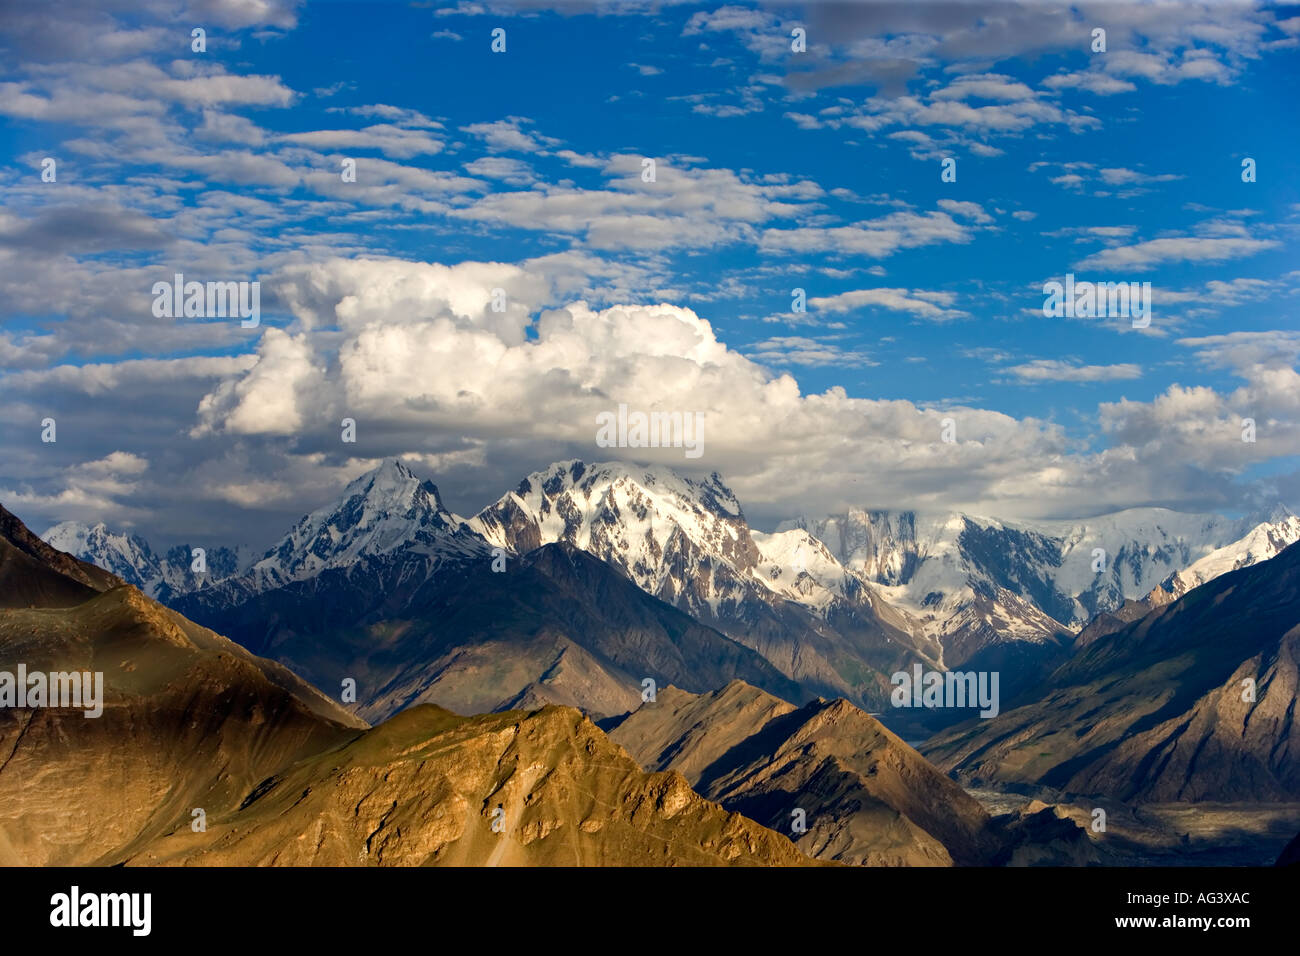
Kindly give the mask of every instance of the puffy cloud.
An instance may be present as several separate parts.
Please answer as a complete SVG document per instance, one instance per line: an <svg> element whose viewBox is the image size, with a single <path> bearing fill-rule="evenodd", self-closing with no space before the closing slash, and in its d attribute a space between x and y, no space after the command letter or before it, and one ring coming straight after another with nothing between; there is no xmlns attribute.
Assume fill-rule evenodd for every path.
<svg viewBox="0 0 1300 956"><path fill-rule="evenodd" d="M625 402L632 408L705 413L705 458L695 464L672 450L628 449L633 459L653 458L681 469L715 468L733 484L749 511L760 518L855 505L957 507L1005 515L1073 514L1150 502L1200 504L1232 494L1233 461L1243 468L1260 454L1228 459L1191 444L1152 458L1149 445L1167 440L1158 425L1178 419L1188 443L1230 422L1224 408L1251 405L1274 417L1292 369L1254 376L1255 398L1176 388L1150 403L1123 402L1102 406L1102 427L1116 444L1098 451L1070 442L1059 425L961 405L926 407L909 402L850 398L841 388L803 395L795 379L765 366L871 365L871 357L831 341L779 336L737 353L718 338L711 324L693 310L665 303L594 308L581 300L555 307L556 283L542 266L465 263L452 267L389 260L326 263L285 276L302 330L297 336L267 329L256 364L229 376L200 403L200 430L281 440L292 432L291 449L339 462L338 422L346 414L371 438L367 454L416 452L433 456L450 470L436 478L455 501L481 506L485 475L520 474L560 457L607 457L614 451L595 447L596 416ZM1010 369L1021 380L1119 381L1141 374L1137 365L1083 366L1039 359ZM512 312L492 313L490 289L509 288ZM940 441L944 418L956 422L957 443ZM1224 343L1194 342L1204 352ZM512 481L496 477L493 492Z"/></svg>
<svg viewBox="0 0 1300 956"><path fill-rule="evenodd" d="M1145 462L1167 462L1163 470L1198 468L1210 473L1236 474L1251 464L1291 455L1300 444L1300 375L1295 367L1300 356L1300 335L1292 331L1239 332L1233 334L1179 339L1178 344L1194 349L1198 360L1207 365L1230 369L1246 383L1225 395L1209 387L1173 385L1150 402L1123 401L1100 405L1099 416L1103 429ZM1251 419L1256 425L1255 442L1243 441L1243 419Z"/></svg>
<svg viewBox="0 0 1300 956"><path fill-rule="evenodd" d="M192 434L202 436L219 420L221 429L234 434L291 435L302 430L312 394L319 391L323 369L314 363L311 349L305 336L292 336L279 329L269 328L263 335L255 362L241 377L224 382L201 401L198 412L200 423Z"/></svg>
<svg viewBox="0 0 1300 956"><path fill-rule="evenodd" d="M105 514L125 516L131 511L122 503L137 491L142 476L150 464L146 459L128 452L115 451L103 458L74 464L52 479L25 487L0 488L0 499L8 509L54 511L73 520L100 521Z"/></svg>

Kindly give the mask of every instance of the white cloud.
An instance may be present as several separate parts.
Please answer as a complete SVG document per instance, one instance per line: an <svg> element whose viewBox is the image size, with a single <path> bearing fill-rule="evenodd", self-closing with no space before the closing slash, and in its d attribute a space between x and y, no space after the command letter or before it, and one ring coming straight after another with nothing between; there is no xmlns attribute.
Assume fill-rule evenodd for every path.
<svg viewBox="0 0 1300 956"><path fill-rule="evenodd" d="M285 134L280 137L282 141L324 149L357 149L374 150L396 158L410 158L420 155L433 155L442 151L445 145L443 141L425 132L403 128L387 124L377 124L358 130L318 130L292 134Z"/></svg>
<svg viewBox="0 0 1300 956"><path fill-rule="evenodd" d="M803 337L787 336L770 338L756 343L745 350L746 356L758 362L779 367L791 365L814 367L863 367L878 364L871 359L868 353L858 350L845 350L830 342L819 341Z"/></svg>
<svg viewBox="0 0 1300 956"><path fill-rule="evenodd" d="M532 153L541 153L547 147L560 145L560 141L549 137L542 136L524 129L532 121L519 117L509 117L502 120L471 124L463 127L464 131L483 140L489 148L495 151L512 151Z"/></svg>
<svg viewBox="0 0 1300 956"><path fill-rule="evenodd" d="M943 308L927 299L927 293L895 288L879 288L851 291L828 297L817 297L809 300L809 305L820 312L843 313L866 307L875 306L903 312L908 312L918 317L934 321L943 321L968 316L966 312L950 308ZM950 304L955 297L942 294L947 300L944 304Z"/></svg>
<svg viewBox="0 0 1300 956"><path fill-rule="evenodd" d="M864 255L879 258L889 256L898 250L943 242L966 243L974 237L968 227L957 222L947 212L937 211L922 213L899 211L875 219L844 226L811 226L786 229L769 229L763 232L759 245L761 251L775 253L790 253L833 252L839 255Z"/></svg>
<svg viewBox="0 0 1300 956"><path fill-rule="evenodd" d="M1043 85L1055 90L1066 89L1077 89L1103 96L1107 96L1135 91L1137 87L1127 80L1121 79L1096 70L1069 72L1052 75L1043 80Z"/></svg>
<svg viewBox="0 0 1300 956"><path fill-rule="evenodd" d="M1282 246L1279 241L1231 238L1208 238L1184 236L1151 240L1127 246L1117 246L1096 252L1077 263L1075 268L1118 269L1128 268L1143 271L1167 262L1216 262L1245 257Z"/></svg>
<svg viewBox="0 0 1300 956"><path fill-rule="evenodd" d="M1103 382L1136 379L1141 377L1143 371L1139 365L1128 363L1101 366L1095 365L1076 365L1058 360L1036 360L1010 367L1005 370L1024 382Z"/></svg>
<svg viewBox="0 0 1300 956"><path fill-rule="evenodd" d="M594 457L595 415L623 401L645 408L686 408L706 414L707 452L699 466L724 473L753 514L787 514L793 502L812 511L865 503L853 496L868 487L880 505L960 507L1007 515L1076 513L1146 500L1202 500L1232 478L1221 463L1200 479L1187 472L1188 462L1208 468L1212 457L1192 448L1153 459L1144 453L1146 420L1169 416L1171 403L1188 412L1179 392L1150 404L1127 402L1103 406L1103 425L1112 436L1134 436L1098 453L1071 445L1059 425L958 405L927 409L911 402L853 399L838 388L804 396L790 375L775 375L753 360L774 365L870 367L871 357L832 340L774 337L739 353L719 340L711 325L692 310L668 304L593 308L580 300L552 308L556 282L540 267L471 262L449 267L388 260L348 260L299 270L278 280L299 289L289 295L304 331L295 337L267 330L257 365L224 381L201 403L200 427L274 439L296 421L295 442L337 443L336 423L347 414L402 447L425 446L433 455L491 446L490 467L530 469L558 457ZM1091 366L1050 361L1025 363L1011 371L1022 380L1116 381L1142 374L1137 365ZM1275 410L1294 371L1277 367L1255 382ZM501 316L487 308L492 286L506 288L513 312ZM954 446L940 442L941 418L954 417L960 438ZM689 464L664 453L657 459L681 468ZM1206 390L1206 402L1236 401ZM949 293L925 293L947 302Z"/></svg>

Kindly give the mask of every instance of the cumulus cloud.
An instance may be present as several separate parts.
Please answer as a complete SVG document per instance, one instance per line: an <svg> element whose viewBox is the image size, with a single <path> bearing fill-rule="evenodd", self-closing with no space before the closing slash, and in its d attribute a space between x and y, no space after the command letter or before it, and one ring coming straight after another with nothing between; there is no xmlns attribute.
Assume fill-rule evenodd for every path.
<svg viewBox="0 0 1300 956"><path fill-rule="evenodd" d="M1300 356L1300 335L1291 331L1235 332L1231 334L1180 339L1177 344L1193 349L1197 360L1212 367L1231 369L1245 384L1225 394L1205 386L1173 385L1150 402L1122 401L1102 404L1099 409L1100 425L1114 440L1131 449L1140 460L1176 462L1181 468L1221 474L1238 473L1248 465L1293 454L1300 445L1300 375L1295 367ZM1246 418L1255 423L1255 441L1242 441Z"/></svg>
<svg viewBox="0 0 1300 956"><path fill-rule="evenodd" d="M1225 428L1227 407L1253 405L1274 417L1295 371L1279 367L1252 377L1255 399L1177 388L1149 403L1123 401L1102 406L1101 425L1114 444L1096 451L1069 441L1060 425L961 405L928 407L909 402L850 398L840 387L806 395L781 366L855 365L870 369L871 357L834 341L779 336L738 353L720 340L709 321L690 309L666 303L595 308L582 301L554 305L555 281L540 268L479 262L452 266L362 260L323 264L283 277L303 331L296 335L267 330L256 363L230 376L202 399L198 430L284 440L299 454L321 454L338 463L338 421L355 417L374 454L412 450L444 457L453 474L438 477L454 494L483 495L480 469L527 471L560 457L609 456L594 446L596 416L624 402L636 408L703 412L708 423L705 458L697 465L726 475L755 516L856 505L958 507L1006 515L1065 514L1158 501L1167 505L1231 494L1233 463L1245 468L1253 455L1228 459L1194 446L1153 458L1146 452L1167 439L1159 426L1178 421L1189 443L1212 426L1191 424L1212 410ZM1039 360L1010 369L1020 380L1116 381L1140 376L1137 365L1091 366ZM625 454L688 469L696 464L673 456L670 450L626 450ZM492 312L493 287L507 289L511 312ZM941 442L941 420L956 421L958 443ZM1202 352L1223 343L1188 341Z"/></svg>
<svg viewBox="0 0 1300 956"><path fill-rule="evenodd" d="M115 451L101 459L79 462L66 469L55 481L42 483L37 487L0 487L0 499L9 509L29 509L66 514L71 520L100 521L105 514L126 516L130 511L124 504L137 490L141 478L149 464L147 460L129 452ZM57 491L47 490L57 487Z"/></svg>

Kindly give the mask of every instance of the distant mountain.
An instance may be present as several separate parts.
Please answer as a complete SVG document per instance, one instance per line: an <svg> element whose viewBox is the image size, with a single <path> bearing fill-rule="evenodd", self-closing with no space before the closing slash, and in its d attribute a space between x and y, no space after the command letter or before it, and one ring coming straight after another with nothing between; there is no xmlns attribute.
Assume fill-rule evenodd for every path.
<svg viewBox="0 0 1300 956"><path fill-rule="evenodd" d="M818 700L798 709L737 680L712 694L692 695L671 687L618 723L609 734L647 769L680 771L701 794L789 835L805 853L823 859L872 866L987 864L999 846L987 814L975 800L876 720L844 700ZM792 831L798 810L807 832Z"/></svg>
<svg viewBox="0 0 1300 956"><path fill-rule="evenodd" d="M139 535L110 532L102 523L91 526L67 521L50 528L42 537L53 546L102 567L155 598L168 602L220 583L226 586L204 602L211 605L229 604L289 583L310 579L328 570L352 567L366 558L401 555L397 561L408 574L418 566L429 573L443 560L484 554L483 542L459 529L463 521L443 508L436 486L416 478L399 460L385 459L379 466L349 484L338 500L304 516L273 546L257 558L225 548L206 549L207 575L193 574L191 547L173 547L161 559Z"/></svg>
<svg viewBox="0 0 1300 956"><path fill-rule="evenodd" d="M1076 647L1083 646L1145 615L1155 608L1172 602L1194 588L1206 583L1227 572L1252 565L1273 557L1300 539L1300 517L1281 510L1271 520L1255 526L1241 539L1209 553L1186 568L1172 574L1140 599L1126 601L1119 608L1098 615L1082 630L1076 640Z"/></svg>
<svg viewBox="0 0 1300 956"><path fill-rule="evenodd" d="M432 573L444 562L484 556L488 552L479 537L462 529L463 521L445 509L435 484L416 478L402 462L386 458L379 466L349 483L338 500L305 516L249 569L242 582L254 593L315 577L328 570L349 568L370 557L413 556Z"/></svg>
<svg viewBox="0 0 1300 956"><path fill-rule="evenodd" d="M1270 521L1259 524L1239 540L1209 553L1182 570L1176 571L1148 594L1146 600L1154 606L1159 603L1168 603L1227 572L1250 566L1273 557L1300 539L1300 516L1283 514Z"/></svg>
<svg viewBox="0 0 1300 956"><path fill-rule="evenodd" d="M587 464L568 460L529 476L514 490L466 523L491 544L522 554L548 543L566 542L620 570L644 590L752 648L811 693L842 694L863 703L879 704L889 696L888 674L917 661L933 665L941 654L938 643L923 636L906 615L889 606L863 578L843 570L818 542L805 538L806 562L791 562L801 545L788 536L754 535L736 498L716 473L703 483L684 478L667 469L618 463Z"/></svg>
<svg viewBox="0 0 1300 956"><path fill-rule="evenodd" d="M562 461L527 477L513 490L469 520L447 511L434 484L418 479L400 460L389 459L349 484L338 499L305 516L259 559L241 562L227 552L210 553L206 578L191 574L185 547L159 560L140 538L64 523L46 536L88 561L99 563L187 614L332 684L340 667L356 671L373 658L371 642L359 641L360 657L327 661L317 652L342 653L352 637L313 642L316 635L413 619L409 601L443 587L456 591L457 581L504 553L515 568L521 557L545 545L561 543L592 555L636 586L760 654L799 689L797 696L843 696L872 710L887 707L890 675L918 663L928 669L998 671L1006 701L1031 688L1067 657L1078 630L1091 618L1102 628L1134 618L1160 597L1272 552L1300 535L1300 520L1283 511L1259 525L1218 517L1143 508L1076 522L1011 523L969 516L856 511L821 519L788 521L770 535L750 529L738 500L717 474L696 482L664 468ZM627 693L608 684L575 649L549 680L554 700L602 712ZM955 717L950 709L890 715L900 729L924 737ZM541 653L527 665L538 686L559 658ZM587 695L558 692L559 683L580 687L579 672L590 676ZM466 657L462 678L431 683L449 692L474 670ZM466 706L460 693L434 703ZM384 686L399 676L380 668ZM512 681L485 684L485 695ZM473 635L455 636L464 648Z"/></svg>
<svg viewBox="0 0 1300 956"><path fill-rule="evenodd" d="M1300 544L1293 544L1274 557L1221 575L1117 629L1082 640L1077 651L1045 680L1034 700L989 720L964 723L928 741L921 750L940 767L973 784L1035 783L1065 791L1122 801L1300 800L1300 732L1294 714L1300 663Z"/></svg>
<svg viewBox="0 0 1300 956"><path fill-rule="evenodd" d="M1162 582L1199 561L1201 581L1230 568L1230 563L1210 557L1220 551L1265 554L1264 542L1290 542L1300 536L1295 518L1283 510L1262 525L1210 515L1189 515L1161 509L1135 509L1078 521L1014 523L960 514L923 515L912 512L854 511L815 520L802 518L782 523L782 529L805 529L824 543L838 562L875 585L884 598L919 622L924 631L942 645L944 667L1003 671L1003 692L1009 696L1032 685L1066 657L1073 633L1099 613L1115 613L1127 601L1147 595Z"/></svg>
<svg viewBox="0 0 1300 956"><path fill-rule="evenodd" d="M308 515L244 573L171 600L180 611L296 668L328 687L351 675L380 690L362 712L375 720L416 699L462 710L487 710L529 700L565 703L602 713L639 702L639 680L650 677L705 691L737 676L797 700L824 691L879 703L889 695L888 674L915 661L935 662L938 644L914 637L915 627L856 576L839 567L819 543L807 539L808 567L789 567L780 548L799 535L753 536L733 495L716 475L701 484L664 470L568 462L526 479L519 489L468 521L446 511L435 488L392 459L348 485L340 499ZM637 622L618 620L592 603L612 588L602 577L625 580L704 625L687 633L711 633L717 655L696 654L696 674L661 670ZM608 573L586 562L583 575L558 585L568 604L538 599L525 608L517 598L540 565L529 556L550 544L591 554ZM516 667L485 666L486 645L508 630ZM624 652L599 661L588 654L604 638L625 642ZM441 626L449 602L472 629ZM486 577L494 555L508 562L505 576ZM404 655L396 655L387 634L400 634ZM492 617L501 608L512 608L507 626ZM749 658L736 658L735 641L748 649ZM717 631L732 640L716 645Z"/></svg>
<svg viewBox="0 0 1300 956"><path fill-rule="evenodd" d="M103 523L88 525L75 522L63 522L48 529L42 537L50 545L109 571L154 599L165 602L200 587L232 577L240 570L241 556L225 546L205 550L204 559L207 571L197 575L192 569L194 558L191 547L183 545L172 547L160 558L145 540L137 535L111 532Z"/></svg>

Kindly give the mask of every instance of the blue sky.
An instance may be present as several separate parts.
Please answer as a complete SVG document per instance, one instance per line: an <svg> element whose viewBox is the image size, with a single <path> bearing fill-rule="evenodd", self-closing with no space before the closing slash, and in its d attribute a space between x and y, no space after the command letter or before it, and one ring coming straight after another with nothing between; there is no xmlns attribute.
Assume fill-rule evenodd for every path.
<svg viewBox="0 0 1300 956"><path fill-rule="evenodd" d="M593 414L616 403L706 412L708 450L700 462L629 448L627 457L723 473L758 522L852 506L974 510L1001 516L1078 515L1138 505L1235 512L1296 500L1299 189L1294 91L1300 8L1241 4L482 4L210 3L71 6L64 26L12 9L0 16L0 294L0 502L36 523L90 518L178 539L197 533L243 540L320 502L383 455L401 455L437 482L453 507L470 512L552 459L596 457ZM247 331L228 319L160 320L149 312L151 283L181 271L191 278L260 280L263 324ZM1152 320L1044 318L1042 284L1069 274L1096 281L1152 283ZM338 420L358 419L359 443L339 444ZM491 288L509 292L505 316L485 307ZM55 446L38 441L46 414L60 422ZM956 420L957 444L938 441L942 418ZM207 52L190 51L191 27L207 29ZM40 181L44 157L57 159L57 183ZM1240 441L1241 418L1257 420L1256 442ZM792 289L805 289L808 312L791 313ZM357 183L340 181L341 160L356 160ZM957 182L940 181L944 157L957 160ZM807 52L791 51L793 28L807 31ZM1106 28L1106 52L1091 51L1093 28ZM1242 182L1243 158L1256 160L1257 182ZM496 27L506 29L506 52L489 49ZM656 182L642 182L642 159L656 161Z"/></svg>

